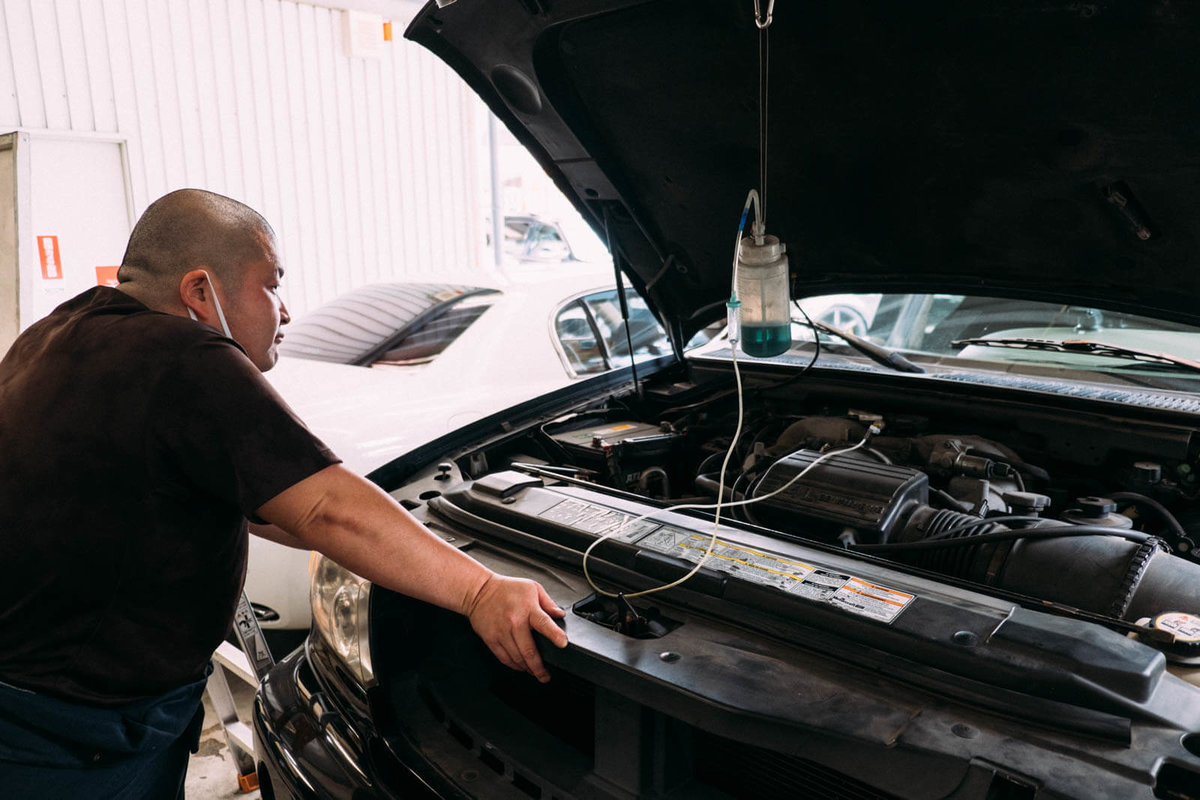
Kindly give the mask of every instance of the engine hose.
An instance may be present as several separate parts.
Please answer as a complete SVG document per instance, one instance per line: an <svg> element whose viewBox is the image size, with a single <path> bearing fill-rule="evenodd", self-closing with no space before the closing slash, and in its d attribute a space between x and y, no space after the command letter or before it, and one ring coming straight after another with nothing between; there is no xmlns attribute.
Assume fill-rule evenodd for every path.
<svg viewBox="0 0 1200 800"><path fill-rule="evenodd" d="M1109 612L1114 617L1119 619L1125 616L1134 597L1145 575L1151 561L1158 553L1165 550L1165 544L1160 539L1153 539L1142 543L1137 549L1130 561L1120 588Z"/></svg>
<svg viewBox="0 0 1200 800"><path fill-rule="evenodd" d="M967 580L1117 618L1133 619L1166 611L1200 609L1200 567L1170 555L1162 540L1147 534L1092 526L1060 525L1048 520L1032 529L1012 530L998 522L926 506L913 512L896 543L863 549L880 550L895 546L889 556L903 562Z"/></svg>
<svg viewBox="0 0 1200 800"><path fill-rule="evenodd" d="M1171 531L1179 537L1187 537L1188 533L1177 519L1167 508L1157 501L1145 495L1134 492L1116 492L1106 495L1111 499L1118 502L1125 502L1146 507L1156 512Z"/></svg>
<svg viewBox="0 0 1200 800"><path fill-rule="evenodd" d="M898 547L892 556L900 561L953 576L990 584L988 566L1008 553L1014 543L1007 541L919 551ZM982 534L1010 531L1007 526L958 511L926 507L915 512L901 534L900 543L912 543L925 540L963 540Z"/></svg>

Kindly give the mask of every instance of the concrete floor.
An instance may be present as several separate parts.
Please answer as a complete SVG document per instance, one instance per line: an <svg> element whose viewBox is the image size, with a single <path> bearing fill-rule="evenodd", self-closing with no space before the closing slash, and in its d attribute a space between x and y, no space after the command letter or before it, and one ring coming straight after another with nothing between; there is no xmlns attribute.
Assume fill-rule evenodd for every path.
<svg viewBox="0 0 1200 800"><path fill-rule="evenodd" d="M257 790L244 794L239 789L237 777L237 766L225 741L222 728L206 693L204 699L205 719L199 751L191 756L185 786L185 800L259 800L261 794ZM230 687L241 721L250 724L254 689L243 681L229 680Z"/></svg>

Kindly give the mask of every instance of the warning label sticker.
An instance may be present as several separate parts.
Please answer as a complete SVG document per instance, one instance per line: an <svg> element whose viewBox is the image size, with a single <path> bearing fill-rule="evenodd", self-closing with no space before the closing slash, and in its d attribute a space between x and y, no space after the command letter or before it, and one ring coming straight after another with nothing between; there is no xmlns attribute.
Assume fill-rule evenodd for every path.
<svg viewBox="0 0 1200 800"><path fill-rule="evenodd" d="M718 539L713 545L707 566L738 579L837 607L844 611L889 624L915 599L914 595L867 582L863 579L742 545L732 544ZM703 559L712 540L711 536L574 499L565 499L538 516L598 536L605 536L695 564Z"/></svg>
<svg viewBox="0 0 1200 800"><path fill-rule="evenodd" d="M566 499L539 515L544 519L570 526L583 531L601 536L612 534L611 538L629 543L635 543L652 531L661 527L661 523L649 519L639 520L634 516L618 511L571 499Z"/></svg>
<svg viewBox="0 0 1200 800"><path fill-rule="evenodd" d="M717 540L707 565L742 580L773 588L814 601L828 603L851 613L884 622L891 622L914 599L914 595L876 585L855 577L830 571L796 560ZM639 542L641 546L671 556L695 563L702 559L711 541L710 537L669 526L664 526Z"/></svg>
<svg viewBox="0 0 1200 800"><path fill-rule="evenodd" d="M814 569L809 565L740 546L734 546L719 540L714 544L708 566L726 572L735 577L760 585L769 586L786 591L790 585L802 580ZM699 562L707 550L711 538L692 533L678 545L679 556L694 563Z"/></svg>
<svg viewBox="0 0 1200 800"><path fill-rule="evenodd" d="M831 603L879 621L890 622L914 599L914 595L878 586L856 578L851 578L831 596Z"/></svg>

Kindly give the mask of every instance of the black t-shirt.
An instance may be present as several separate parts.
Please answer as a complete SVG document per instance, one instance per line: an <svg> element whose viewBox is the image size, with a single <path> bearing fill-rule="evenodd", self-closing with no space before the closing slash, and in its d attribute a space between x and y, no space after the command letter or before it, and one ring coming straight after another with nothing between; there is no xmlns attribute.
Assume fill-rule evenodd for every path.
<svg viewBox="0 0 1200 800"><path fill-rule="evenodd" d="M201 323L153 311L116 289L95 288L67 302L19 337L0 365L0 680L48 695L99 706L113 706L158 695L201 677L207 660L229 630L244 578L247 544L246 517L283 490L338 460L304 427L236 344Z"/></svg>

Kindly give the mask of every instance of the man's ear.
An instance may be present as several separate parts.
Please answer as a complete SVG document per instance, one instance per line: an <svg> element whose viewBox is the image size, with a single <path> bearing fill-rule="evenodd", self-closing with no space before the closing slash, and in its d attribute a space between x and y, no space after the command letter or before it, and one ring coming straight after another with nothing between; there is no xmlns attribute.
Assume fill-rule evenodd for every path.
<svg viewBox="0 0 1200 800"><path fill-rule="evenodd" d="M211 294L212 290L205 269L197 268L191 270L184 274L179 283L179 297L184 307L184 313L187 314L188 310L192 311L198 320L210 324L210 316L215 316L212 310Z"/></svg>

